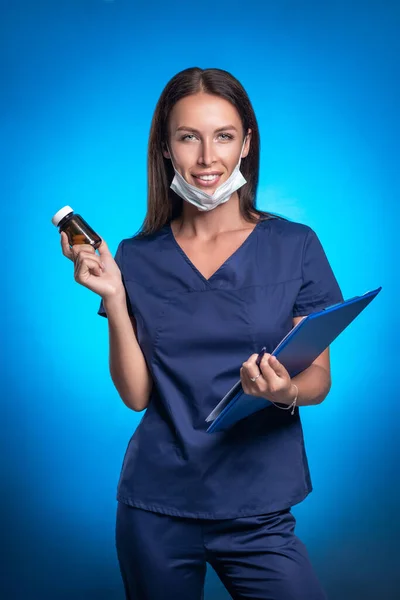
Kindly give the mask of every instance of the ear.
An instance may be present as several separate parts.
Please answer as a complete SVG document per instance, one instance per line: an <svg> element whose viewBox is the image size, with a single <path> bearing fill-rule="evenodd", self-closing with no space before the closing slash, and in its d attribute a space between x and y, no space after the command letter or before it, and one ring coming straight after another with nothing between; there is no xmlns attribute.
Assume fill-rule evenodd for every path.
<svg viewBox="0 0 400 600"><path fill-rule="evenodd" d="M246 157L248 154L250 149L251 141L252 130L249 128L247 131L247 136L245 144L243 149L242 158Z"/></svg>
<svg viewBox="0 0 400 600"><path fill-rule="evenodd" d="M172 158L171 157L170 154L167 149L167 146L165 142L162 142L162 152L164 157L168 159Z"/></svg>

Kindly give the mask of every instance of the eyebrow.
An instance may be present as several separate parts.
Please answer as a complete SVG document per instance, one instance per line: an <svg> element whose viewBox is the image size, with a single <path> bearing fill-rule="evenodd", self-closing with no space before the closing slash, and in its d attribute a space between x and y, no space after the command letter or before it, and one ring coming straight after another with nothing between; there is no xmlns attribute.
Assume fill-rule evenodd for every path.
<svg viewBox="0 0 400 600"><path fill-rule="evenodd" d="M237 131L236 127L233 125L229 124L215 130L215 132L218 132L230 129ZM196 133L200 133L199 131L193 128L185 126L181 126L176 129L176 131L186 130L184 131L191 131Z"/></svg>

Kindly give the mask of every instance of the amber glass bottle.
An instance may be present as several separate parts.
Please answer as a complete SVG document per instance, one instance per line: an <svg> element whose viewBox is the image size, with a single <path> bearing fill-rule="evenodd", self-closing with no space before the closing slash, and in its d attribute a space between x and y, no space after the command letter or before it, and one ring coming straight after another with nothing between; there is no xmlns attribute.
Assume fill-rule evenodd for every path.
<svg viewBox="0 0 400 600"><path fill-rule="evenodd" d="M60 234L63 230L67 234L70 246L77 244L89 244L96 249L100 246L102 240L100 237L79 214L75 214L73 210L70 206L64 206L52 217L52 223L59 228Z"/></svg>

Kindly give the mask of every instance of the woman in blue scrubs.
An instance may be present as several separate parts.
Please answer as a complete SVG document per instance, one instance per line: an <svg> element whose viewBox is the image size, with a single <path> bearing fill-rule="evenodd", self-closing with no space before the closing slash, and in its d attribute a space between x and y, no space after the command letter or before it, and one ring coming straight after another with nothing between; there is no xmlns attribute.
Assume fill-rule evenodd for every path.
<svg viewBox="0 0 400 600"><path fill-rule="evenodd" d="M300 407L322 403L330 388L329 348L306 370L292 379L284 367L269 354L300 318L344 299L317 235L310 227L256 209L259 162L259 134L255 114L244 88L233 76L224 70L191 68L176 74L163 90L153 115L148 150L148 210L140 233L121 241L113 258L104 240L97 255L91 247L69 247L63 234L63 252L75 262L75 280L102 296L99 314L108 318L110 341L110 372L121 398L133 411L147 410L129 442L118 483L116 540L119 563L128 600L201 600L207 564L211 564L233 599L320 600L327 598L310 563L306 548L295 534L295 521L290 508L304 499L312 489L300 419ZM240 376L245 393L270 399L274 404L240 421L225 432L207 433L206 417ZM259 367L255 362L262 346L268 347Z"/></svg>

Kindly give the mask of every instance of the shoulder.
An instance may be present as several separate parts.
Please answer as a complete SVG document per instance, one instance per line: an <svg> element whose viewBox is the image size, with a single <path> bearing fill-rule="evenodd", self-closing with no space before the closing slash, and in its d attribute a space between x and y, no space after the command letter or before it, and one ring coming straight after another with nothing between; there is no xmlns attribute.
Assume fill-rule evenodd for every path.
<svg viewBox="0 0 400 600"><path fill-rule="evenodd" d="M166 225L159 230L153 233L149 234L144 234L140 233L122 240L121 243L126 249L132 248L139 249L149 245L156 244L165 238L168 233L168 225Z"/></svg>
<svg viewBox="0 0 400 600"><path fill-rule="evenodd" d="M154 233L145 235L141 234L137 234L131 237L123 238L120 242L118 249L118 252L126 266L135 263L136 265L142 262L147 263L153 259L154 261L154 256L159 257L161 251L165 249L165 242L168 238L168 227L166 226Z"/></svg>
<svg viewBox="0 0 400 600"><path fill-rule="evenodd" d="M316 235L312 228L305 224L293 221L278 217L266 220L260 225L264 226L265 230L277 238L284 240L301 240L305 241L306 238L311 235Z"/></svg>

